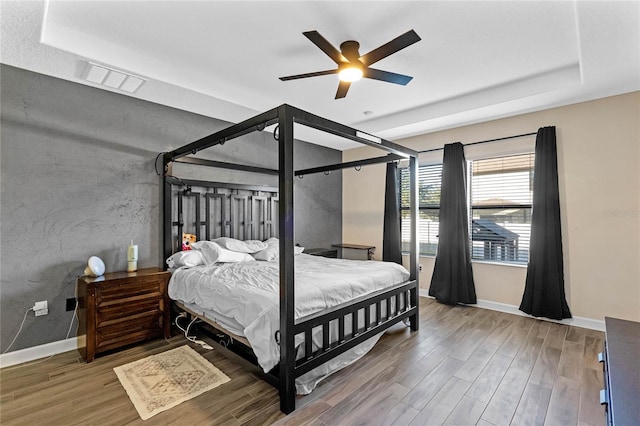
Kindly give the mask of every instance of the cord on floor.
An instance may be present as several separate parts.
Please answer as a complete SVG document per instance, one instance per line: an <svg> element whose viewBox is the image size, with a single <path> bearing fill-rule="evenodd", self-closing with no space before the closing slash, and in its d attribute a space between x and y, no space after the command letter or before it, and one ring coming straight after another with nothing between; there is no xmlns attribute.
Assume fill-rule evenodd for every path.
<svg viewBox="0 0 640 426"><path fill-rule="evenodd" d="M196 339L196 336L189 336L189 330L192 325L199 319L195 317L188 325L186 328L181 327L178 321L181 318L187 318L186 313L180 313L175 320L175 324L180 330L184 332L185 338L191 342L199 345L203 348L209 350L213 350L213 348L205 342L201 340Z"/></svg>

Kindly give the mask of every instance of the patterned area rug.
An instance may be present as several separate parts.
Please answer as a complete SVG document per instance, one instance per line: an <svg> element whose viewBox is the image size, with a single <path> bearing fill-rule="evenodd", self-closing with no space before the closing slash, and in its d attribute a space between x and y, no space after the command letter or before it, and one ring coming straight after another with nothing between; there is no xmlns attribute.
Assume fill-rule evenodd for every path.
<svg viewBox="0 0 640 426"><path fill-rule="evenodd" d="M191 348L186 345L121 366L113 368L115 372L140 416L144 420L229 381L228 377L208 361Z"/></svg>

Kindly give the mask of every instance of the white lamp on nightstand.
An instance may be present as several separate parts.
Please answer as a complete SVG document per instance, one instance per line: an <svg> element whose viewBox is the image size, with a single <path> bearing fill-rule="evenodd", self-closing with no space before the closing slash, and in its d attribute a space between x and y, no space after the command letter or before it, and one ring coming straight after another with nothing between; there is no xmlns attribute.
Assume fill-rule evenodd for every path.
<svg viewBox="0 0 640 426"><path fill-rule="evenodd" d="M84 271L84 274L89 276L98 277L103 275L105 271L105 265L103 261L99 257L95 256L91 256L88 260L88 264Z"/></svg>

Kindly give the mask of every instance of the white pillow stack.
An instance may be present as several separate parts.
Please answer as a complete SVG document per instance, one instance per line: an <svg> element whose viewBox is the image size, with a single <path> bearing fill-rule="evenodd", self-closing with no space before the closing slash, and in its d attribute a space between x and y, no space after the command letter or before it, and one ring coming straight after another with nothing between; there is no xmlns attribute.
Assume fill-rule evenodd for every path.
<svg viewBox="0 0 640 426"><path fill-rule="evenodd" d="M187 267L199 266L205 264L242 262L259 260L264 261L271 261L279 258L279 240L273 237L263 242L258 240L249 240L243 241L228 237L222 237L209 241L198 241L191 244L192 250L182 251L174 254L166 260L167 264L170 268ZM298 255L303 252L304 247L294 246L294 254Z"/></svg>

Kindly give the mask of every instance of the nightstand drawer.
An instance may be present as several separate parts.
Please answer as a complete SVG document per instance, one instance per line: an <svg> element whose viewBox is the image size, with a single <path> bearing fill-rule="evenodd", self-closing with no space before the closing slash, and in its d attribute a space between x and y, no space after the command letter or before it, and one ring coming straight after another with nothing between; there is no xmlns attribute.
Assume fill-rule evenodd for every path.
<svg viewBox="0 0 640 426"><path fill-rule="evenodd" d="M160 298L163 293L163 280L153 277L147 277L144 279L133 282L125 279L116 281L107 285L101 286L96 293L96 302L99 307L123 303L129 301L133 302L150 297Z"/></svg>
<svg viewBox="0 0 640 426"><path fill-rule="evenodd" d="M149 317L162 317L164 310L159 305L158 300L154 303L150 303L146 305L139 305L131 306L125 311L119 310L115 310L104 313L104 312L97 316L96 327L98 329L110 327L122 323L126 324L135 323Z"/></svg>
<svg viewBox="0 0 640 426"><path fill-rule="evenodd" d="M125 297L119 300L115 300L105 303L98 304L97 309L98 317L101 322L109 321L115 318L121 318L152 310L157 311L164 311L162 295L156 292L147 294L139 295L131 297Z"/></svg>
<svg viewBox="0 0 640 426"><path fill-rule="evenodd" d="M104 351L162 335L161 316L156 316L142 319L137 322L122 323L112 326L96 330L96 346L97 352Z"/></svg>
<svg viewBox="0 0 640 426"><path fill-rule="evenodd" d="M162 331L162 312L157 311L155 312L147 312L143 314L111 321L108 323L104 323L96 329L96 335L98 340L103 340L112 338L114 336L121 335L125 335L142 330L152 330L159 333Z"/></svg>

